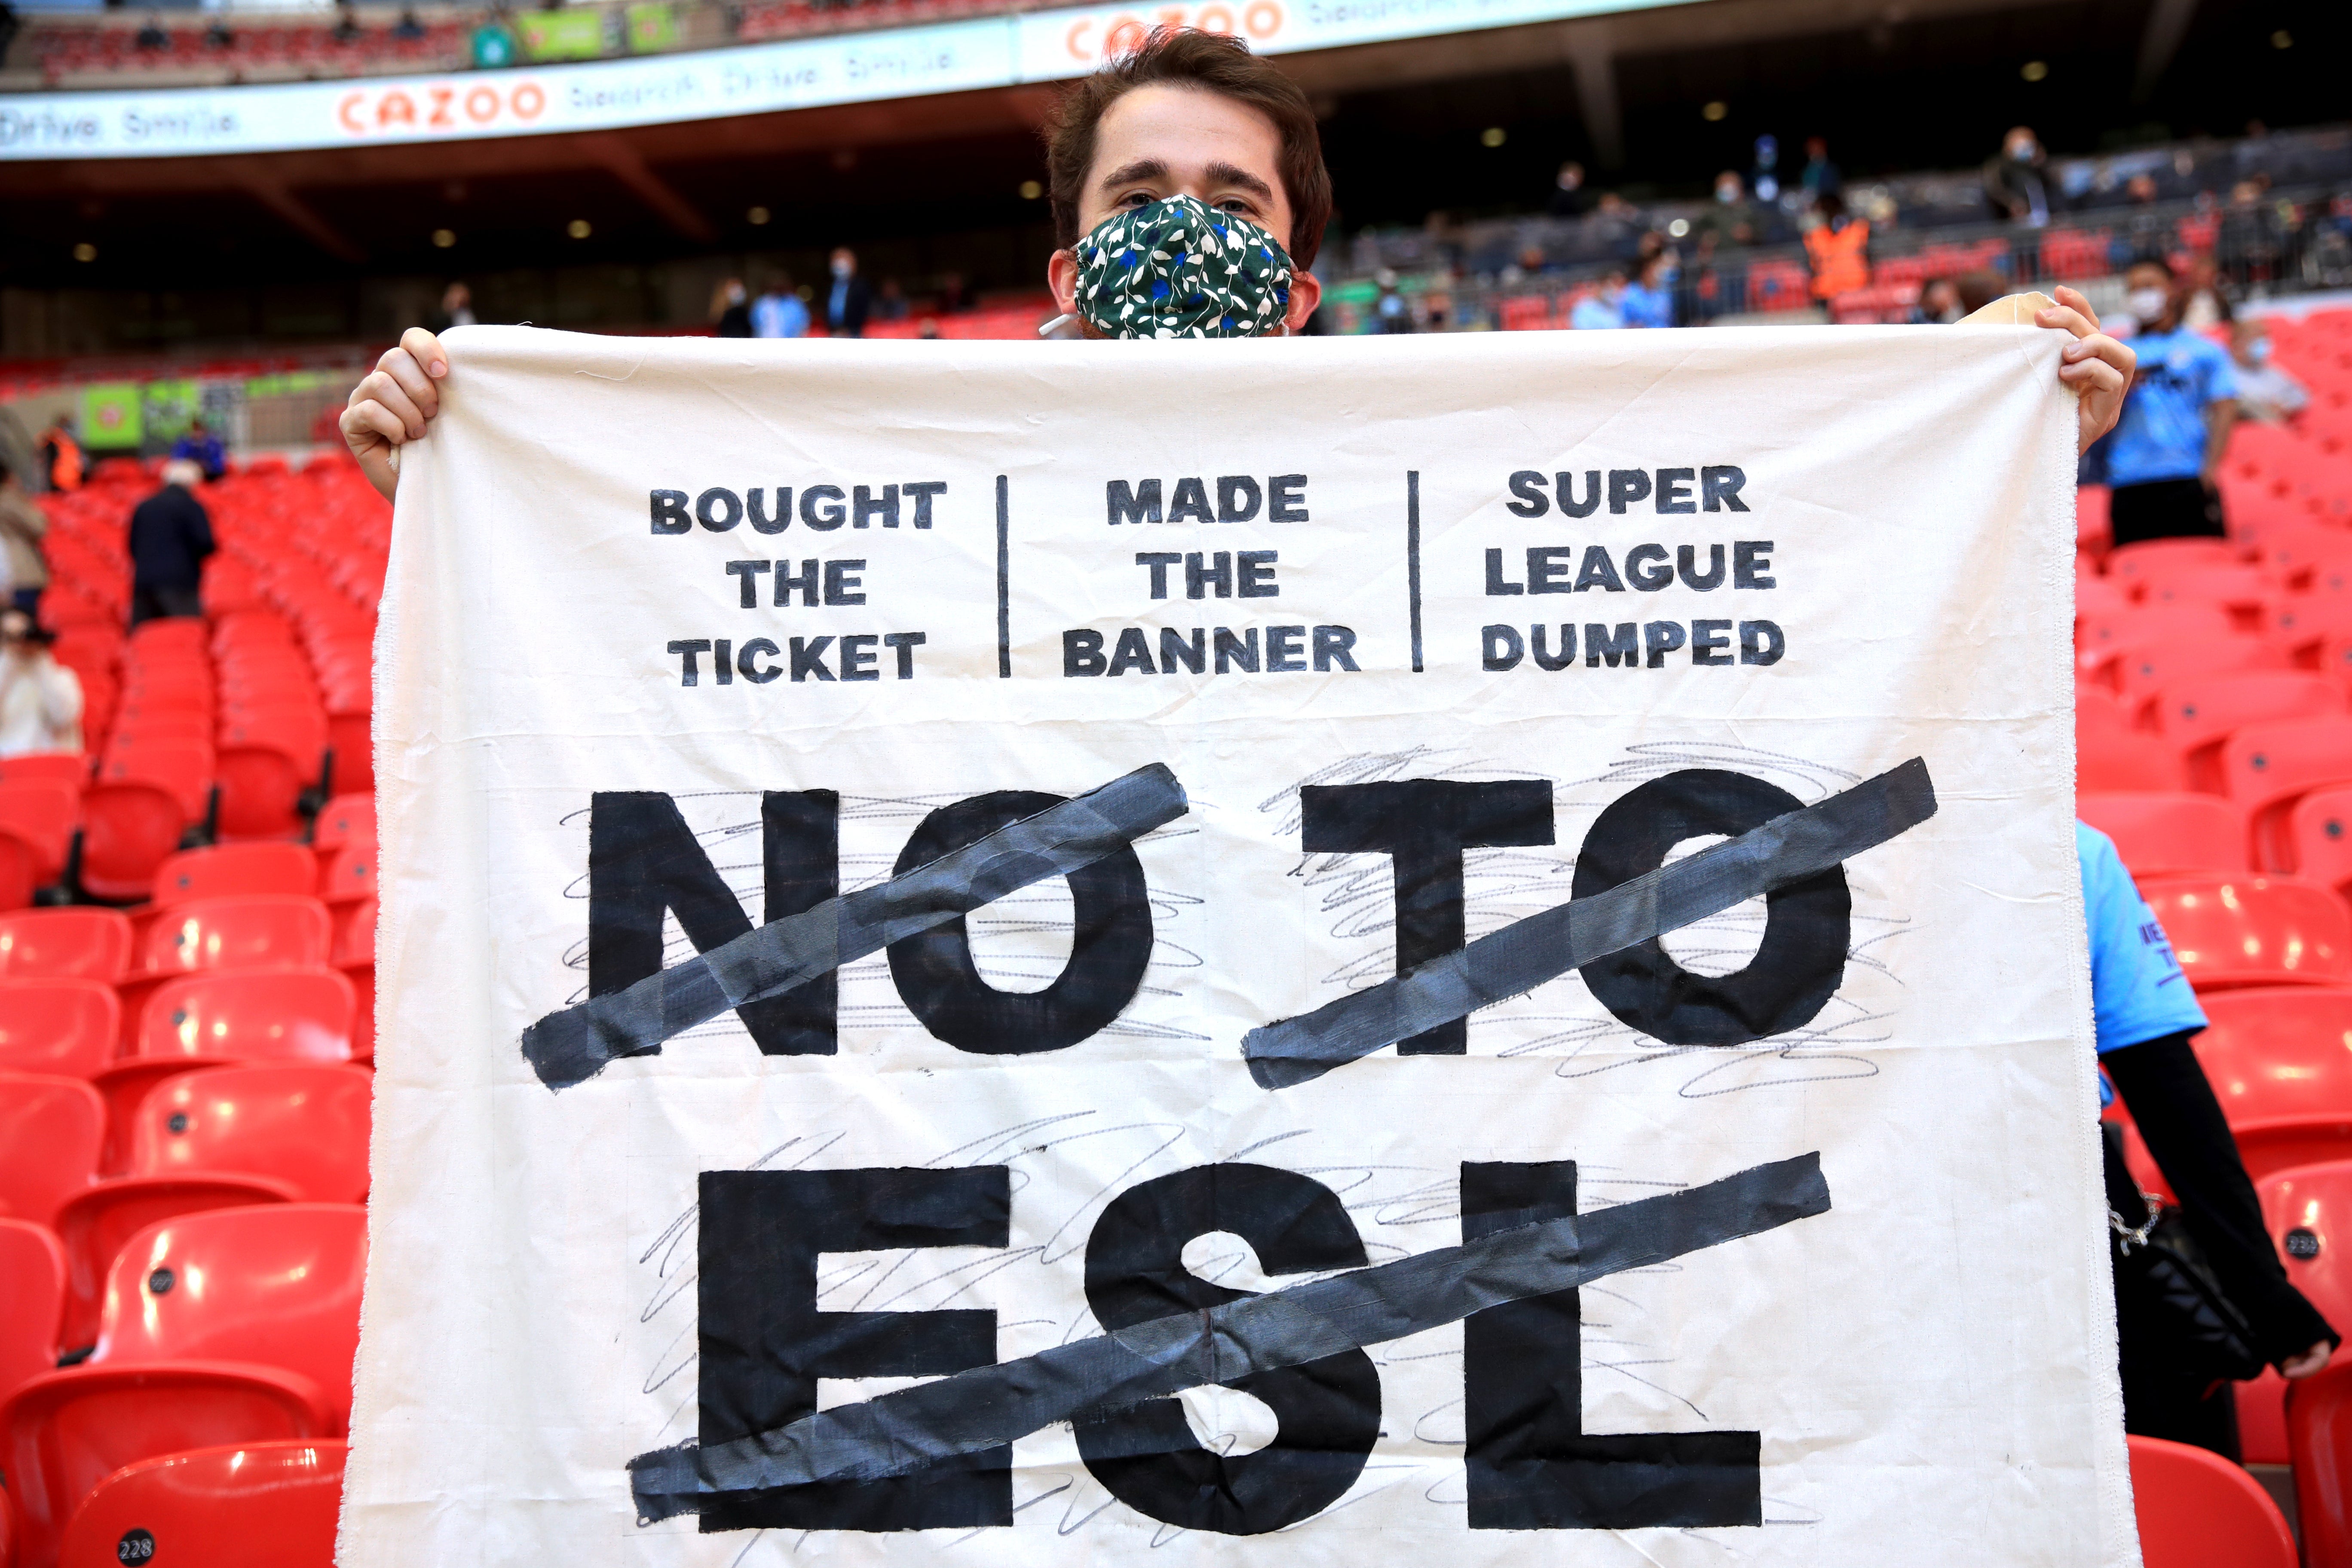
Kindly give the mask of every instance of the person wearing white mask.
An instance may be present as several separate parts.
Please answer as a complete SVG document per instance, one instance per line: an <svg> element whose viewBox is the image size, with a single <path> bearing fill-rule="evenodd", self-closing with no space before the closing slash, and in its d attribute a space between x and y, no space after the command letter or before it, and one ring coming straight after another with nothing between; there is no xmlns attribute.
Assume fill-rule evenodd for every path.
<svg viewBox="0 0 2352 1568"><path fill-rule="evenodd" d="M50 649L56 637L24 611L11 608L0 614L0 758L50 752L79 752L83 745L80 725L84 700L78 675L53 658Z"/></svg>
<svg viewBox="0 0 2352 1568"><path fill-rule="evenodd" d="M846 247L836 247L831 254L829 267L832 279L826 295L825 321L830 331L836 336L861 337L871 309L870 289L858 274L856 255Z"/></svg>
<svg viewBox="0 0 2352 1568"><path fill-rule="evenodd" d="M2242 318L2232 328L2232 358L2238 383L2238 407L2241 417L2275 425L2289 422L2301 413L2310 401L2310 393L2300 382L2278 366L2273 356L2273 342L2267 322L2259 318Z"/></svg>
<svg viewBox="0 0 2352 1568"><path fill-rule="evenodd" d="M2116 545L2169 537L2222 536L2225 531L2216 476L2237 414L2238 376L2228 353L2181 323L2182 291L2162 262L2142 260L2126 273L2126 309L2140 328L2130 342L2138 364L2115 430L2103 445Z"/></svg>

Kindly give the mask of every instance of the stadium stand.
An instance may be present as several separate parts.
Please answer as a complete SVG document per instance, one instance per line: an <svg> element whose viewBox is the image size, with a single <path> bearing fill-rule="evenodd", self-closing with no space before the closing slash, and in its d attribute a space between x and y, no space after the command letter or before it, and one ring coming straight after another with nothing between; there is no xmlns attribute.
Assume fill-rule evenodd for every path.
<svg viewBox="0 0 2352 1568"><path fill-rule="evenodd" d="M316 1568L332 1561L347 1446L336 1440L303 1440L236 1444L171 1455L125 1467L101 1483L78 1508L63 1534L60 1562L68 1563L120 1562L120 1545L126 1538L152 1540L155 1563L206 1561L205 1549L234 1541L240 1568Z"/></svg>
<svg viewBox="0 0 2352 1568"><path fill-rule="evenodd" d="M2135 1505L2146 1568L2294 1568L2299 1560L2294 1539L2282 1512L2261 1485L2243 1469L2200 1447L2132 1435L2128 1439Z"/></svg>

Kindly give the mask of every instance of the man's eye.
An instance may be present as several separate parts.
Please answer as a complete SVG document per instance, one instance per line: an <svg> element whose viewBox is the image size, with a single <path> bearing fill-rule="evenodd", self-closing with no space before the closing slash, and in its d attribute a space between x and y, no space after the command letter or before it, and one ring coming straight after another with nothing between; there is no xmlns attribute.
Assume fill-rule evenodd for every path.
<svg viewBox="0 0 2352 1568"><path fill-rule="evenodd" d="M1139 190L1129 193L1119 200L1122 206L1138 207L1150 204L1155 198L1150 192Z"/></svg>

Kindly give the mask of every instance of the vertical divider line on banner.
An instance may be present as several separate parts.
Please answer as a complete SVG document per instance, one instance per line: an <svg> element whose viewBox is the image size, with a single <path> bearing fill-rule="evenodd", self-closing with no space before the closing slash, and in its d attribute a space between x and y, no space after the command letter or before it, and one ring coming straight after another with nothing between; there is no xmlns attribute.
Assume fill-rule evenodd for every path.
<svg viewBox="0 0 2352 1568"><path fill-rule="evenodd" d="M1412 672L1423 673L1419 494L1418 470L1408 470L1407 475L1407 561Z"/></svg>
<svg viewBox="0 0 2352 1568"><path fill-rule="evenodd" d="M1011 679L1009 610L1009 476L1000 474L996 479L996 591L998 672L1000 679Z"/></svg>

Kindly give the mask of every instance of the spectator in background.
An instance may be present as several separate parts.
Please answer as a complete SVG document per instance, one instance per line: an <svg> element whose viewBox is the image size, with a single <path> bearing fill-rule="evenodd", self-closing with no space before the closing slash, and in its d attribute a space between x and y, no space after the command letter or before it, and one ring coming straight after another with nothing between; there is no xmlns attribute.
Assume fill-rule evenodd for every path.
<svg viewBox="0 0 2352 1568"><path fill-rule="evenodd" d="M894 322L906 320L910 315L911 306L896 277L884 279L876 295L873 307L873 320Z"/></svg>
<svg viewBox="0 0 2352 1568"><path fill-rule="evenodd" d="M37 616L38 603L49 579L41 542L48 529L48 517L32 500L4 460L0 460L0 574L9 594L7 604L29 616Z"/></svg>
<svg viewBox="0 0 2352 1568"><path fill-rule="evenodd" d="M13 608L0 613L0 758L50 752L79 752L84 748L80 724L84 697L77 674L55 660L50 650L56 635L38 625L28 612Z"/></svg>
<svg viewBox="0 0 2352 1568"><path fill-rule="evenodd" d="M2006 133L2001 151L1985 163L1982 179L1988 201L1995 212L2017 222L2038 227L2046 224L2050 214L2049 189L2045 176L2046 154L2031 128L2019 125Z"/></svg>
<svg viewBox="0 0 2352 1568"><path fill-rule="evenodd" d="M135 46L142 50L168 51L172 47L171 35L161 26L159 16L151 12L146 21L135 35Z"/></svg>
<svg viewBox="0 0 2352 1568"><path fill-rule="evenodd" d="M398 21L391 32L393 38L404 42L413 42L424 39L428 32L419 20L413 5L404 7Z"/></svg>
<svg viewBox="0 0 2352 1568"><path fill-rule="evenodd" d="M713 335L721 338L747 338L754 336L747 288L741 279L730 278L720 282L713 292L707 317L713 328Z"/></svg>
<svg viewBox="0 0 2352 1568"><path fill-rule="evenodd" d="M871 290L858 273L856 254L845 246L832 251L829 263L832 280L825 298L824 320L829 330L837 336L861 337L871 309Z"/></svg>
<svg viewBox="0 0 2352 1568"><path fill-rule="evenodd" d="M1623 269L1612 268L1604 277L1598 290L1577 300L1570 312L1570 328L1579 330L1622 329L1626 324L1621 305L1628 284Z"/></svg>
<svg viewBox="0 0 2352 1568"><path fill-rule="evenodd" d="M772 273L760 298L750 308L751 334L762 338L800 338L806 334L811 321L808 308L796 291L789 272Z"/></svg>
<svg viewBox="0 0 2352 1568"><path fill-rule="evenodd" d="M1383 268L1375 277L1377 292L1373 307L1375 331L1385 334L1411 333L1416 330L1409 305L1399 290L1399 279L1394 271Z"/></svg>
<svg viewBox="0 0 2352 1568"><path fill-rule="evenodd" d="M1848 215L1842 195L1831 191L1819 196L1814 204L1819 223L1804 236L1804 244L1813 274L1811 290L1816 299L1826 302L1839 295L1867 287L1870 279L1867 251L1869 223Z"/></svg>
<svg viewBox="0 0 2352 1568"><path fill-rule="evenodd" d="M42 458L45 476L51 489L68 492L79 489L84 480L86 465L82 451L75 437L70 416L61 415L37 439Z"/></svg>
<svg viewBox="0 0 2352 1568"><path fill-rule="evenodd" d="M2211 257L2198 257L2191 261L2181 303L2181 322L2188 330L2201 333L2229 322L2234 314L2221 279L2218 265Z"/></svg>
<svg viewBox="0 0 2352 1568"><path fill-rule="evenodd" d="M939 291L939 310L941 314L955 314L969 309L971 304L965 281L961 273L951 271L940 275Z"/></svg>
<svg viewBox="0 0 2352 1568"><path fill-rule="evenodd" d="M1662 248L1643 258L1634 280L1622 289L1617 308L1623 326L1629 328L1666 328L1675 325L1674 298L1669 273L1672 263L1672 253Z"/></svg>
<svg viewBox="0 0 2352 1568"><path fill-rule="evenodd" d="M195 616L203 614L199 589L202 563L215 549L207 512L192 491L201 479L201 470L188 459L173 458L163 467L163 487L132 511L129 537L134 580L130 626L135 627L148 619L170 616Z"/></svg>
<svg viewBox="0 0 2352 1568"><path fill-rule="evenodd" d="M434 320L436 333L453 327L478 324L478 319L472 306L469 287L462 281L452 281L446 288Z"/></svg>
<svg viewBox="0 0 2352 1568"><path fill-rule="evenodd" d="M2300 383L2274 363L2268 323L2260 318L2242 318L2233 324L2231 355L2238 386L2237 404L2241 417L2271 424L2285 423L2298 415L2309 404L2309 393Z"/></svg>
<svg viewBox="0 0 2352 1568"><path fill-rule="evenodd" d="M1721 246L1748 246L1756 244L1759 231L1754 206L1748 201L1744 184L1738 172L1726 169L1716 177L1713 204L1694 221L1693 229L1703 246L1711 244L1708 253Z"/></svg>
<svg viewBox="0 0 2352 1568"><path fill-rule="evenodd" d="M1978 271L1961 275L1951 281L1958 295L1962 320L2009 293L2008 282L1999 274L1989 271Z"/></svg>
<svg viewBox="0 0 2352 1568"><path fill-rule="evenodd" d="M1958 285L1951 278L1940 278L1927 281L1911 317L1914 324L1953 324L1968 313L1962 305Z"/></svg>
<svg viewBox="0 0 2352 1568"><path fill-rule="evenodd" d="M1805 145L1807 162L1801 175L1801 186L1809 197L1816 199L1830 195L1843 196L1843 172L1829 159L1826 140L1820 136L1808 137Z"/></svg>
<svg viewBox="0 0 2352 1568"><path fill-rule="evenodd" d="M1584 186L1585 172L1580 163L1570 160L1560 164L1556 176L1555 188L1549 198L1548 209L1550 216L1560 217L1581 217L1592 209L1592 198Z"/></svg>
<svg viewBox="0 0 2352 1568"><path fill-rule="evenodd" d="M207 481L220 479L226 471L226 464L225 447L218 437L211 434L201 417L192 418L186 430L173 444L170 456L195 462Z"/></svg>
<svg viewBox="0 0 2352 1568"><path fill-rule="evenodd" d="M2118 546L2146 540L2172 537L2222 536L2226 531L2215 478L2236 414L2237 380L2229 353L2181 323L2187 290L2177 284L2163 262L2137 262L2127 271L2126 307L2140 325L2131 342L2138 365L2114 431L2104 440L2114 542Z"/></svg>

